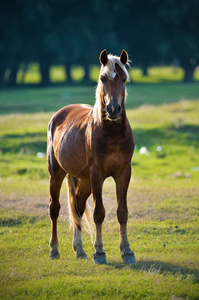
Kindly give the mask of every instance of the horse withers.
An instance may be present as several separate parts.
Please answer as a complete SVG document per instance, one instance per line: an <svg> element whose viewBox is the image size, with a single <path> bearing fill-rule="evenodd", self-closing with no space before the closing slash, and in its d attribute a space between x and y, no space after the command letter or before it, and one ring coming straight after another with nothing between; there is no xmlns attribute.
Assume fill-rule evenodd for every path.
<svg viewBox="0 0 199 300"><path fill-rule="evenodd" d="M68 187L68 198L70 219L74 229L73 248L76 253L77 258L88 258L83 248L81 235L82 219L83 214L87 212L86 201L92 192L94 204L93 218L96 227L95 250L93 257L96 264L103 264L107 263L106 256L103 247L101 230L105 215L105 211L102 198L102 188L104 180L111 175L116 183L117 205L117 217L119 222L121 239L120 248L123 260L127 264L136 262L133 251L130 248L127 236L127 221L128 217L127 200L127 191L131 175L131 160L134 149L134 140L131 128L127 118L125 109L126 87L126 83L129 79L129 75L125 66L128 62L128 54L124 49L119 57L107 54L106 50L103 50L100 55L101 68L98 83L96 90L96 101L94 106L82 104L77 104L69 105L59 110L52 118L49 123L48 128L47 159L50 178L50 214L52 226L52 233L50 241L50 257L53 259L59 258L57 231L57 220L60 208L59 198L61 185L66 176Z"/></svg>

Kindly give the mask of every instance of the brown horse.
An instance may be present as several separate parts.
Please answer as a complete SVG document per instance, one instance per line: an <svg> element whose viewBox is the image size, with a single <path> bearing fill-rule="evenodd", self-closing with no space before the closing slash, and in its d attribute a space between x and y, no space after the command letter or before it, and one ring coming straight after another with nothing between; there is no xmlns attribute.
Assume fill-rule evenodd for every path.
<svg viewBox="0 0 199 300"><path fill-rule="evenodd" d="M48 139L47 154L48 168L50 176L50 214L52 225L52 235L50 241L51 250L50 255L51 259L59 258L57 231L57 219L59 214L60 206L59 199L60 189L64 178L67 177L69 200L69 211L74 230L73 248L76 253L77 258L88 258L83 249L81 234L81 224L82 215L87 211L86 204L87 199L92 192L94 203L94 211L93 216L96 227L95 252L93 257L95 263L103 264L107 263L102 241L101 230L105 214L102 197L102 188L104 180L111 175L116 182L117 204L117 216L120 226L120 234L121 238L120 247L124 263L132 263L136 262L133 251L131 251L127 237L127 229L126 227L128 215L127 204L127 191L131 175L131 160L134 149L134 140L131 128L127 119L125 109L126 85L126 80L129 80L129 75L125 66L128 62L128 54L124 49L119 57L110 55L104 50L100 55L101 69L98 84L96 91L96 102L94 107L88 105L80 104L69 105L59 110L52 118L49 123L48 130Z"/></svg>

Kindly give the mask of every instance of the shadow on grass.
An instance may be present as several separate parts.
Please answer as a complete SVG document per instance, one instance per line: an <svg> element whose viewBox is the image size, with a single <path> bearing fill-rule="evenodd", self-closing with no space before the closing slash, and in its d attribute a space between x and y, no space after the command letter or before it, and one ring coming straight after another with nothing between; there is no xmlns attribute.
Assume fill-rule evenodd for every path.
<svg viewBox="0 0 199 300"><path fill-rule="evenodd" d="M169 126L164 128L158 128L145 130L137 128L138 129L133 130L135 139L138 145L146 145L150 147L154 145L164 143L168 143L168 142L172 144L177 143L181 145L190 145L190 143L198 145L199 135L199 125L189 125L185 124L178 127L173 126ZM18 153L22 151L26 153L36 153L39 151L46 152L46 132L31 132L33 133L15 134L8 134L3 136L0 145L1 151L4 153L9 152L14 153Z"/></svg>
<svg viewBox="0 0 199 300"><path fill-rule="evenodd" d="M193 269L190 268L177 265L168 262L154 261L139 261L138 263L130 265L126 265L122 263L114 262L107 264L113 268L117 269L121 269L126 268L134 270L157 274L165 274L169 272L173 275L178 275L182 277L182 278L186 278L193 275L193 279L194 283L199 283L199 271L193 268Z"/></svg>
<svg viewBox="0 0 199 300"><path fill-rule="evenodd" d="M5 227L14 227L26 224L34 224L38 218L39 217L31 216L26 216L26 215L22 213L23 214L13 217L0 217L0 226Z"/></svg>
<svg viewBox="0 0 199 300"><path fill-rule="evenodd" d="M189 145L195 143L196 145L198 144L199 136L199 127L198 125L194 125L182 124L184 125L175 126L171 125L166 127L145 130L137 128L133 130L134 136L137 144L143 145L152 146L157 144L164 143L166 144L169 143L173 145L176 142L181 145Z"/></svg>
<svg viewBox="0 0 199 300"><path fill-rule="evenodd" d="M45 152L46 150L46 132L38 133L37 131L36 133L32 132L34 133L14 134L8 134L3 136L0 145L2 153L8 153L6 152L13 153L17 153L22 152L28 154L36 153L39 151Z"/></svg>

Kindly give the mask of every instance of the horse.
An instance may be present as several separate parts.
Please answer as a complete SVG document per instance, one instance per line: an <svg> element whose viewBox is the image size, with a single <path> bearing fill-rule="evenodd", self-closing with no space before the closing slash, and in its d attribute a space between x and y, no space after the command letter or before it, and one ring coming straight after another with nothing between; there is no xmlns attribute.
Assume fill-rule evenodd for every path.
<svg viewBox="0 0 199 300"><path fill-rule="evenodd" d="M128 217L127 198L127 192L131 176L131 161L135 146L133 134L125 110L125 100L127 95L126 88L126 81L129 81L129 74L125 65L129 64L127 51L123 50L120 57L108 54L105 48L100 54L99 58L101 66L98 83L96 90L96 100L94 106L82 104L72 104L64 107L55 113L48 124L47 159L49 178L50 201L49 203L51 223L50 254L50 259L56 259L60 257L58 249L57 222L60 208L59 195L63 180L66 178L68 189L68 199L69 213L74 232L73 241L73 248L77 258L88 258L84 250L81 236L82 222L82 217L84 213L88 215L88 210L86 202L91 193L94 201L93 219L95 224L96 232L94 246L95 250L93 258L95 264L107 264L106 254L103 248L102 235L102 226L105 216L105 210L102 197L102 187L104 182L107 177L112 177L116 183L117 206L117 217L120 228L120 248L123 261L126 264L136 263L134 253L130 248L129 242L127 236L127 221Z"/></svg>

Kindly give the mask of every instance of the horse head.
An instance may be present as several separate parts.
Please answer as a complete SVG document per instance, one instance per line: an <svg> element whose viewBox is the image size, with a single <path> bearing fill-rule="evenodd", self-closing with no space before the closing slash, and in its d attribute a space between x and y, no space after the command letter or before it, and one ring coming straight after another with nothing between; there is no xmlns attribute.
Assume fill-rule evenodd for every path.
<svg viewBox="0 0 199 300"><path fill-rule="evenodd" d="M112 120L118 120L124 108L124 103L126 92L126 81L129 80L129 75L125 67L128 62L128 54L124 49L119 57L107 54L106 50L103 50L100 55L99 59L101 64L101 69L99 78L100 92L102 104L106 113L107 119Z"/></svg>

